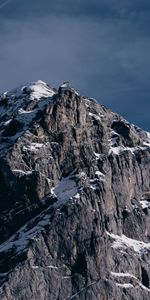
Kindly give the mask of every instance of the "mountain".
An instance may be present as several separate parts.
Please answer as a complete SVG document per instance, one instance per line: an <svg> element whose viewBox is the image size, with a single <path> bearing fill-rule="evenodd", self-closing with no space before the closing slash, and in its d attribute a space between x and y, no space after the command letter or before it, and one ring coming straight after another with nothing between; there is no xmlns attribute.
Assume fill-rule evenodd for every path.
<svg viewBox="0 0 150 300"><path fill-rule="evenodd" d="M120 116L98 103L94 99L82 96L66 82L56 90L40 80L5 93L0 96L0 223L0 300L7 300L107 300L146 300L150 299L150 159L150 134L128 122Z"/></svg>

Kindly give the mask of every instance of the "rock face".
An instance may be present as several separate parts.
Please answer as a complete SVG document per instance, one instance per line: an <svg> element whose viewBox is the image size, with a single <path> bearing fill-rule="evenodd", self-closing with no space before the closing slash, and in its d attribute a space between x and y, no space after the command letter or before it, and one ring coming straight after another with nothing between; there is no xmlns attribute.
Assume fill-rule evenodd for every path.
<svg viewBox="0 0 150 300"><path fill-rule="evenodd" d="M0 225L0 299L5 300L92 300L125 300L129 299L146 300L150 299L150 162L150 134L129 123L117 114L97 103L94 99L83 97L67 84L63 84L58 90L52 88L42 81L38 81L4 94L0 98Z"/></svg>

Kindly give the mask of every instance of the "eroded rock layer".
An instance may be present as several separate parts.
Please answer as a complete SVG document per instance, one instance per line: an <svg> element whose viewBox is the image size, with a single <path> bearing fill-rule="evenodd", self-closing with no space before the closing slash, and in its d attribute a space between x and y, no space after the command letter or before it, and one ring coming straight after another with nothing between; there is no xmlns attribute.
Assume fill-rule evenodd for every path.
<svg viewBox="0 0 150 300"><path fill-rule="evenodd" d="M121 300L146 300L150 299L150 153L150 134L131 124L93 99L82 96L67 84L60 86L58 90L52 88L42 81L38 81L1 95L0 100L0 223L0 299L5 300L72 300Z"/></svg>

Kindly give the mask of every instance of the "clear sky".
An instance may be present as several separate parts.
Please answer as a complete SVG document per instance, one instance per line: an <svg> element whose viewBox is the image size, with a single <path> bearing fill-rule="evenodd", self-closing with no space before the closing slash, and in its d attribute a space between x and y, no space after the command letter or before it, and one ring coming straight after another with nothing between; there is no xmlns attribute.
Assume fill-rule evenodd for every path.
<svg viewBox="0 0 150 300"><path fill-rule="evenodd" d="M0 0L0 92L10 89L26 82L41 79L56 87L64 81L69 80L75 88L79 89L82 94L93 97L113 110L118 112L130 121L150 131L150 16L150 0L51 0Z"/></svg>

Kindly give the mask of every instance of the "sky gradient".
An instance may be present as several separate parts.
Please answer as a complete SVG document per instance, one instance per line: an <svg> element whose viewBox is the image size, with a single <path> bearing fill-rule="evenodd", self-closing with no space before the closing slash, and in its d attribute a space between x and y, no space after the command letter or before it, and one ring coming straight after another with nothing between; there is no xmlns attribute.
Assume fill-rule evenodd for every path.
<svg viewBox="0 0 150 300"><path fill-rule="evenodd" d="M56 1L52 0L6 0L8 1L0 0L0 92L10 89L27 82L41 79L56 87L64 81L69 80L73 86L83 94L95 98L100 102L122 115L130 121L147 130L150 131L149 113L150 111L150 68L150 1L146 0L87 0L60 0Z"/></svg>

